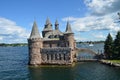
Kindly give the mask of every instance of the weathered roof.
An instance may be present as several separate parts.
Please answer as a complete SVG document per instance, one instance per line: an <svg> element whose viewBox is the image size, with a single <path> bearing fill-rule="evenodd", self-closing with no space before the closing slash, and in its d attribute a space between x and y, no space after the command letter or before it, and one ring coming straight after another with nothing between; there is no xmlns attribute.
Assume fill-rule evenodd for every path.
<svg viewBox="0 0 120 80"><path fill-rule="evenodd" d="M45 26L43 30L43 31L47 31L52 30L52 25L49 18L47 18Z"/></svg>
<svg viewBox="0 0 120 80"><path fill-rule="evenodd" d="M55 30L58 30L59 28L59 24L57 20L55 22Z"/></svg>
<svg viewBox="0 0 120 80"><path fill-rule="evenodd" d="M32 29L31 34L29 38L31 39L34 38L40 38L40 36L36 22L37 21L34 21Z"/></svg>
<svg viewBox="0 0 120 80"><path fill-rule="evenodd" d="M46 25L51 24L50 20L47 16Z"/></svg>
<svg viewBox="0 0 120 80"><path fill-rule="evenodd" d="M60 31L58 30L54 30L50 32L49 31L46 35L45 33L45 38L47 38L51 35L55 36L58 35L62 35L64 34Z"/></svg>
<svg viewBox="0 0 120 80"><path fill-rule="evenodd" d="M70 23L69 22L68 20L67 24L65 33L73 33L71 27Z"/></svg>

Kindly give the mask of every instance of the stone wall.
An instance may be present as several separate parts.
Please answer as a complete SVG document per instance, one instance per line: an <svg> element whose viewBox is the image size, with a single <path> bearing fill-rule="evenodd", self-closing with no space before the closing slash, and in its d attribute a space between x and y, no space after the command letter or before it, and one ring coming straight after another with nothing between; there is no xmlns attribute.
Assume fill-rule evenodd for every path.
<svg viewBox="0 0 120 80"><path fill-rule="evenodd" d="M37 39L28 39L29 53L29 65L40 65L41 63L41 59L40 48L42 48L42 42L40 38L35 38Z"/></svg>
<svg viewBox="0 0 120 80"><path fill-rule="evenodd" d="M68 41L60 40L51 40L47 41L43 41L44 46L43 44L44 49L45 48L52 47L68 47Z"/></svg>
<svg viewBox="0 0 120 80"><path fill-rule="evenodd" d="M71 58L71 48L62 47L60 48L47 48L41 49L42 65L43 64L71 64L72 63L71 60L72 56Z"/></svg>

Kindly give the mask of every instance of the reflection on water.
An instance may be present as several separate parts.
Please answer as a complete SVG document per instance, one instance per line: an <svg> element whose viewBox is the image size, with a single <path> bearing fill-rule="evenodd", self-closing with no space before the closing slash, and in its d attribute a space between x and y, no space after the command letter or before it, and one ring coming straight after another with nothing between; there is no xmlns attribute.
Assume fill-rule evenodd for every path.
<svg viewBox="0 0 120 80"><path fill-rule="evenodd" d="M119 68L115 68L100 64L101 63L93 62L88 62L84 63L78 63L73 67L47 67L31 68L29 69L30 73L30 79L33 80L119 80L120 70Z"/></svg>
<svg viewBox="0 0 120 80"><path fill-rule="evenodd" d="M66 67L42 67L40 68L31 68L29 69L31 78L31 80L74 80L73 77L74 79L73 75L72 68Z"/></svg>
<svg viewBox="0 0 120 80"><path fill-rule="evenodd" d="M26 47L0 47L0 80L120 80L120 68L115 68L111 67L95 62L75 63L77 64L73 67L66 67L52 66L42 67L36 68L30 67L27 65L28 61L28 48ZM81 44L80 46L82 46Z"/></svg>

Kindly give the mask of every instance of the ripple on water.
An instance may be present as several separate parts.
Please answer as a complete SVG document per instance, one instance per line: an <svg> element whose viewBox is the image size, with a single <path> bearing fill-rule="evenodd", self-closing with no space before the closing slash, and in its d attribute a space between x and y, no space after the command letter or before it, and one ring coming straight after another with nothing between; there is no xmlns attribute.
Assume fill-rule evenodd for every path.
<svg viewBox="0 0 120 80"><path fill-rule="evenodd" d="M31 68L27 66L28 58L28 48L26 47L0 47L0 80L120 80L120 68L115 68L111 67L98 63L94 62L76 63L77 64L73 67L47 67Z"/></svg>

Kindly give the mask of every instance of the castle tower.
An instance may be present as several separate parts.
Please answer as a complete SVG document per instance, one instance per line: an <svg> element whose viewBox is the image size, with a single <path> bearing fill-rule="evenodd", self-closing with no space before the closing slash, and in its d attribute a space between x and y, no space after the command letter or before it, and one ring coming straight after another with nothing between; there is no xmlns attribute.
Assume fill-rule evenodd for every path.
<svg viewBox="0 0 120 80"><path fill-rule="evenodd" d="M73 50L75 46L74 34L71 29L71 26L69 22L67 22L65 34L64 33L65 36L65 40L69 43L67 44L69 48L70 46Z"/></svg>
<svg viewBox="0 0 120 80"><path fill-rule="evenodd" d="M52 25L49 18L47 18L45 26L42 32L42 36L45 37L45 34L51 31L52 31Z"/></svg>
<svg viewBox="0 0 120 80"><path fill-rule="evenodd" d="M57 20L56 19L55 26L55 30L59 30L59 24Z"/></svg>
<svg viewBox="0 0 120 80"><path fill-rule="evenodd" d="M66 45L70 48L71 48L70 57L71 64L74 60L76 58L74 57L75 55L75 51L76 43L74 37L74 33L72 31L71 26L69 22L67 22L66 29L64 36L66 41Z"/></svg>
<svg viewBox="0 0 120 80"><path fill-rule="evenodd" d="M41 44L43 44L40 36L36 22L34 20L34 24L33 25L31 34L28 40L29 52L29 65L34 65L34 66L42 64L41 63L41 58L40 49L41 49L43 45Z"/></svg>

